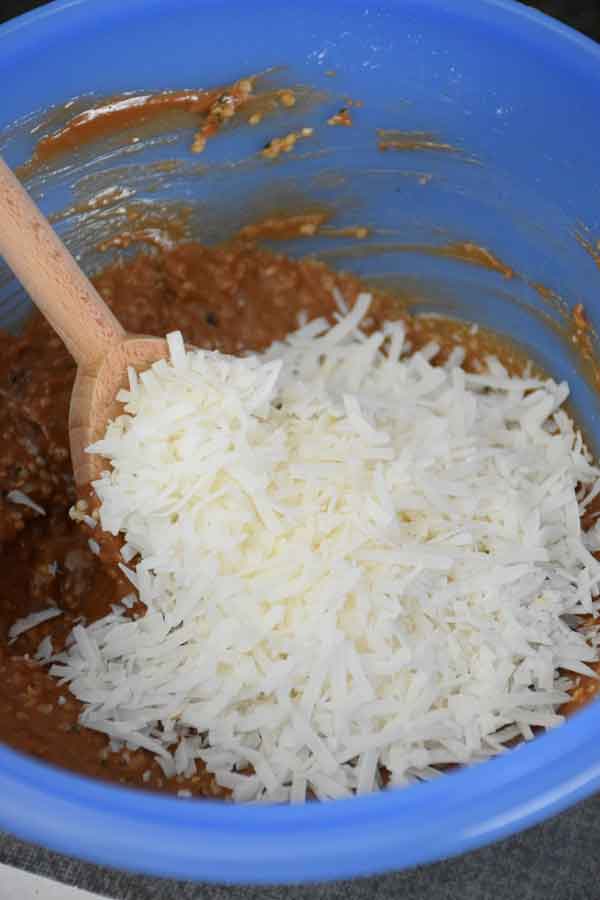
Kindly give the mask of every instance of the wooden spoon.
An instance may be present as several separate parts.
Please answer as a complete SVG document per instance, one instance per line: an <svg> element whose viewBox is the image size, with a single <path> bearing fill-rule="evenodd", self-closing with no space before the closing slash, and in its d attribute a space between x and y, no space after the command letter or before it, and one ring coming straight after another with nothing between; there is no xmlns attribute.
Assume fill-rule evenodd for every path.
<svg viewBox="0 0 600 900"><path fill-rule="evenodd" d="M115 395L128 384L127 370L130 365L139 371L168 355L165 339L128 334L123 328L79 267L71 254L12 172L0 157L0 252L35 304L59 336L77 364L77 373L71 397L69 419L69 436L71 457L77 489L82 495L105 466L100 457L85 453L86 447L103 436L109 421L121 412Z"/></svg>

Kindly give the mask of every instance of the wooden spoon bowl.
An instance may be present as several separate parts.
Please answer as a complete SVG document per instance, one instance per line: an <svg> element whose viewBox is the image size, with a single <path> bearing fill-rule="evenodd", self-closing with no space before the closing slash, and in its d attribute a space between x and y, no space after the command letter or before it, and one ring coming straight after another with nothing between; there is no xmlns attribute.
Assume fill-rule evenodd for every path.
<svg viewBox="0 0 600 900"><path fill-rule="evenodd" d="M75 482L82 495L104 467L100 457L86 453L85 448L103 436L109 422L121 411L116 397L119 390L128 385L127 367L142 371L169 353L165 339L128 334L79 267L74 258L12 172L0 157L0 252L33 301L62 340L77 364L77 373L71 397L69 419L69 442Z"/></svg>

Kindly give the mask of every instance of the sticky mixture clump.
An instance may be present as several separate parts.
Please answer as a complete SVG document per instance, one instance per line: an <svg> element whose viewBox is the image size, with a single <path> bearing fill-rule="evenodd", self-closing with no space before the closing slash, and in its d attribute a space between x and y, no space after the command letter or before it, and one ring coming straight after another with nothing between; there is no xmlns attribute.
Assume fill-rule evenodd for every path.
<svg viewBox="0 0 600 900"><path fill-rule="evenodd" d="M147 789L215 796L228 795L199 761L180 777L144 749L132 750L80 722L82 704L49 673L45 661L62 650L74 627L98 622L118 603L134 618L145 613L121 571L106 566L97 551L94 512L76 501L68 450L68 407L76 368L61 342L38 313L34 314L20 337L0 333L0 402L3 440L0 449L0 554L4 562L0 593L0 739L12 747L73 771ZM98 290L128 331L158 335L181 329L190 345L235 354L263 350L296 330L299 324L322 316L333 324L339 312L335 297L342 296L351 308L365 286L354 276L333 271L314 259L295 260L258 248L249 231L239 241L214 248L191 243L145 254L114 264L93 279ZM365 326L374 331L388 321L403 321L410 352L426 347L429 360L438 367L460 356L465 372L480 373L483 359L493 353L511 373L523 372L526 363L516 348L479 327L434 317L409 316L392 294L375 289ZM13 630L17 621L50 610L61 612L18 634ZM593 679L580 676L574 702L588 701ZM293 227L318 226L319 222L300 217ZM591 525L599 503L586 508Z"/></svg>
<svg viewBox="0 0 600 900"><path fill-rule="evenodd" d="M216 134L224 123L234 117L238 111L249 99L253 90L253 78L244 78L235 83L229 92L220 95L210 107L202 125L196 134L191 148L193 153L201 153L205 148L208 139Z"/></svg>
<svg viewBox="0 0 600 900"><path fill-rule="evenodd" d="M280 138L274 138L268 142L261 152L261 154L264 158L273 160L277 158L283 153L289 153L295 146L297 142L313 135L314 129L309 127L305 127L298 131L292 132Z"/></svg>
<svg viewBox="0 0 600 900"><path fill-rule="evenodd" d="M327 119L327 124L331 126L343 126L348 127L353 124L351 115L349 109L346 107L342 107L338 112Z"/></svg>
<svg viewBox="0 0 600 900"><path fill-rule="evenodd" d="M293 91L288 89L284 89L279 92L278 97L280 103L285 107L290 108L296 106L296 96Z"/></svg>

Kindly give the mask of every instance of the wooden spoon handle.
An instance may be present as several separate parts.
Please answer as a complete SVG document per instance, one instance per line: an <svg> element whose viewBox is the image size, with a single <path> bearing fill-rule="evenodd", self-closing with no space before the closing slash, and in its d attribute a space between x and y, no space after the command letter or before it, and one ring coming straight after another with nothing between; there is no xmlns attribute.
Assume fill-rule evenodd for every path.
<svg viewBox="0 0 600 900"><path fill-rule="evenodd" d="M108 350L124 339L125 331L77 264L75 260L13 173L0 157L0 253L28 292L31 298L61 338L79 366L86 370L95 371Z"/></svg>

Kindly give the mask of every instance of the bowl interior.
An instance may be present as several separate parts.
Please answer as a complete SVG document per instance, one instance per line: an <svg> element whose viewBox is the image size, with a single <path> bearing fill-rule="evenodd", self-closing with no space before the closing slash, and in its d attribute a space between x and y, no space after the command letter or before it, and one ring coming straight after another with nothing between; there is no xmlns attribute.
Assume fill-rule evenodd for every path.
<svg viewBox="0 0 600 900"><path fill-rule="evenodd" d="M134 144L126 134L82 150L26 177L28 187L89 272L111 259L97 245L124 224L128 203L169 212L184 203L191 207L190 235L208 241L224 239L244 224L273 214L325 209L338 233L278 242L277 249L296 255L316 254L333 265L397 287L415 309L435 311L479 322L517 339L553 376L570 382L574 406L593 446L599 446L600 423L594 359L584 360L574 339L572 310L582 303L588 317L591 354L596 354L595 328L600 327L600 170L597 163L600 55L589 42L520 6L492 0L403 0L370 7L350 1L287 6L284 13L271 4L139 0L94 2L57 3L0 29L0 83L8 85L0 111L0 149L10 164L20 166L30 157L38 137L98 99L123 92L213 87L265 70L264 85L301 86L304 102L253 127L231 127L211 140L201 157L191 153L191 125L144 134ZM530 822L583 789L581 784L534 809L529 809L491 828L460 827L452 840L433 835L421 848L405 834L385 850L332 857L283 855L258 869L247 854L231 876L222 854L208 864L206 853L141 855L143 869L191 876L229 877L252 878L340 875L408 864L462 849ZM18 330L29 302L0 263L0 326ZM259 157L266 141L306 126L315 133L288 155L272 163ZM560 754L557 733L522 751L535 769ZM436 789L452 807L452 789L435 786L414 801L400 801L403 828ZM502 767L491 764L488 784L465 771L451 780L484 792ZM351 99L352 127L329 127L326 120ZM600 712L595 708L577 733L584 742L594 729L600 734ZM380 129L403 134L405 145L382 150ZM463 249L472 245L487 249L496 262L480 265ZM93 855L70 831L60 848ZM120 863L114 842L107 841L95 858ZM330 815L309 810L303 820L313 828ZM364 240L338 232L357 226L369 229ZM94 804L116 795L112 789L96 787ZM106 204L89 207L90 200L116 188ZM11 787L24 771L6 763ZM491 819L483 801L471 818ZM547 767L549 786L559 780L558 768ZM514 803L509 791L495 802ZM29 837L41 833L23 825ZM83 97L67 110L62 104Z"/></svg>
<svg viewBox="0 0 600 900"><path fill-rule="evenodd" d="M95 246L117 226L123 193L101 210L81 211L87 200L117 185L130 202L162 205L183 202L192 205L191 234L210 241L228 236L241 224L280 211L326 207L336 228L368 226L367 240L319 237L279 245L292 254L317 253L334 265L398 284L411 296L437 310L481 322L520 339L556 376L571 380L574 398L593 434L597 424L596 403L572 353L569 312L582 302L593 325L597 324L599 181L595 148L595 79L587 78L585 54L573 64L568 38L553 42L527 11L517 11L511 24L497 4L482 4L465 18L459 4L414 1L367 9L356 3L338 3L317 12L294 8L277 17L269 3L251 11L238 4L232 22L220 2L130 4L135 33L120 26L112 3L96 8L85 2L62 14L48 9L44 35L24 26L4 32L3 75L14 87L1 106L2 148L10 164L25 162L38 136L56 127L79 106L61 112L60 104L86 93L79 107L120 91L211 87L269 69L264 84L305 86L308 98L281 116L267 117L255 128L232 128L210 141L202 156L192 155L190 126L148 136L131 145L129 133L60 161L26 180L48 214L62 214L56 225L90 272L106 262ZM495 271L427 252L430 248L468 242L488 249L506 268ZM282 159L270 163L257 155L267 140L301 127L314 127L314 135ZM22 317L23 299L6 272L0 273L0 323L14 328ZM378 129L424 136L435 148L379 150ZM349 99L360 102L350 128L329 127L325 120ZM166 160L178 163L172 171L159 173L155 164ZM19 75L27 57L27 78ZM49 118L42 111L58 106ZM74 205L80 212L63 214Z"/></svg>

